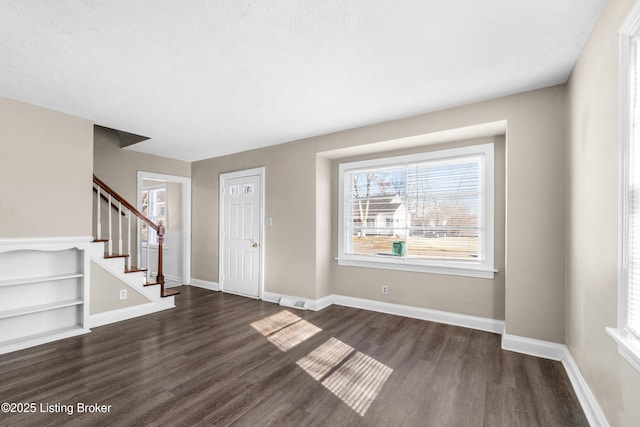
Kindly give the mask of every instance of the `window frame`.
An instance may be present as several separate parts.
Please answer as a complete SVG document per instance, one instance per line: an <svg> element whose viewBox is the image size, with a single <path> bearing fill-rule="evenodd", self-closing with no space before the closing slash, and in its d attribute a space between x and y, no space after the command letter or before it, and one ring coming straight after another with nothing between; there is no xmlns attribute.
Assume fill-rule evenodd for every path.
<svg viewBox="0 0 640 427"><path fill-rule="evenodd" d="M167 203L168 191L168 185L165 183L162 184L152 185L143 188L141 194L147 193L147 218L159 225L158 218L164 219L163 225L167 228L168 218L168 207ZM157 248L159 246L158 237L155 232L151 233L147 224L142 223L140 232L140 242L143 247ZM153 200L151 195L158 191L164 191L164 202L151 201ZM159 203L163 204L165 209L165 216L156 215L152 215L152 210L158 207ZM147 236L147 240L143 240L142 237L144 231L142 228L146 228ZM141 213L144 209L145 204L141 202ZM166 245L164 245L164 249L166 250Z"/></svg>
<svg viewBox="0 0 640 427"><path fill-rule="evenodd" d="M339 163L338 252L338 265L371 268L375 268L471 277L493 279L496 272L494 265L494 191L494 142L456 148L428 151L413 155L382 157L376 159ZM484 259L480 260L430 259L411 259L353 254L344 252L349 246L346 220L349 216L350 203L346 199L350 193L345 178L349 172L373 168L383 168L435 161L446 160L481 155L480 169L481 193L481 228L480 244Z"/></svg>
<svg viewBox="0 0 640 427"><path fill-rule="evenodd" d="M640 373L640 339L627 330L629 298L628 269L628 262L629 256L628 249L631 230L629 226L629 181L631 166L631 150L633 145L640 150L640 137L634 139L634 126L632 118L636 109L640 109L640 102L636 100L635 106L630 92L640 84L640 79L634 81L633 74L634 62L640 61L633 53L634 38L640 44L640 1L636 3L620 28L620 78L619 159L619 229L618 284L618 323L616 328L606 328L606 332L614 339L617 344L619 353ZM635 166L640 169L640 164Z"/></svg>

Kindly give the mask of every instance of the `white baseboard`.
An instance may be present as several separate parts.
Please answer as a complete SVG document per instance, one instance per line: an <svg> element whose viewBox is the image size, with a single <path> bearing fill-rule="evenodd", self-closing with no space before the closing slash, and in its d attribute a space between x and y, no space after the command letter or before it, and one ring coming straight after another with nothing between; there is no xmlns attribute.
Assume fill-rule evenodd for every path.
<svg viewBox="0 0 640 427"><path fill-rule="evenodd" d="M565 345L517 336L504 333L502 337L502 349L515 352L553 360L560 361L564 359L568 350Z"/></svg>
<svg viewBox="0 0 640 427"><path fill-rule="evenodd" d="M262 296L262 300L266 302L268 302L278 304L281 297L286 296L284 297L289 297L284 295L269 292L265 291ZM307 301L304 299L299 298L299 299L303 300Z"/></svg>
<svg viewBox="0 0 640 427"><path fill-rule="evenodd" d="M601 408L586 381L582 375L568 348L566 348L566 355L562 362L564 367L571 382L575 392L589 422L592 427L609 427L609 424Z"/></svg>
<svg viewBox="0 0 640 427"><path fill-rule="evenodd" d="M183 278L178 276L168 275L164 274L165 284L165 288L169 288L182 286L183 284Z"/></svg>
<svg viewBox="0 0 640 427"><path fill-rule="evenodd" d="M169 302L172 302L167 299L165 304L159 303L147 303L139 305L101 313L90 315L88 320L89 328L97 327L117 322L126 320L145 315L161 311L175 307L175 304Z"/></svg>
<svg viewBox="0 0 640 427"><path fill-rule="evenodd" d="M306 302L307 308L312 311L319 311L333 304L334 295L326 296L316 300L281 294L269 292L264 291L262 297L262 301L269 302L278 304L281 298L287 298Z"/></svg>
<svg viewBox="0 0 640 427"><path fill-rule="evenodd" d="M587 419L592 427L608 427L609 425L604 414L566 345L511 335L503 334L502 341L502 349L507 350L543 358L554 360L561 361L569 378Z"/></svg>
<svg viewBox="0 0 640 427"><path fill-rule="evenodd" d="M500 334L504 331L504 321L455 313L404 305L338 295L333 295L333 302L334 304L407 317L464 327Z"/></svg>
<svg viewBox="0 0 640 427"><path fill-rule="evenodd" d="M423 308L390 303L366 299L337 295L330 295L315 300L268 292L263 292L263 301L277 303L283 297L306 301L308 309L315 311L319 311L333 304L413 318L466 327L489 332L501 334L504 329L504 322L500 320L491 319L447 312Z"/></svg>
<svg viewBox="0 0 640 427"><path fill-rule="evenodd" d="M334 299L335 295L329 295L313 301L309 304L314 308L310 308L314 311L319 311L330 306L334 303Z"/></svg>
<svg viewBox="0 0 640 427"><path fill-rule="evenodd" d="M214 291L219 291L220 289L219 284L215 282L212 282L199 279L191 278L190 283L191 287L192 286L198 287Z"/></svg>

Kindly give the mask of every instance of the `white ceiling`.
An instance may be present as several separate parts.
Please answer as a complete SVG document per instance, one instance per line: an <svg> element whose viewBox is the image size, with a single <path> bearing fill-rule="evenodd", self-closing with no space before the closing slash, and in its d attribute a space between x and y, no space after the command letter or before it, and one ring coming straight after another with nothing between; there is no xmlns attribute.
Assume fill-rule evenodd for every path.
<svg viewBox="0 0 640 427"><path fill-rule="evenodd" d="M97 124L152 138L130 148L176 159L192 161L300 139L565 82L604 5L604 0L132 0L0 0L0 95L90 119Z"/></svg>

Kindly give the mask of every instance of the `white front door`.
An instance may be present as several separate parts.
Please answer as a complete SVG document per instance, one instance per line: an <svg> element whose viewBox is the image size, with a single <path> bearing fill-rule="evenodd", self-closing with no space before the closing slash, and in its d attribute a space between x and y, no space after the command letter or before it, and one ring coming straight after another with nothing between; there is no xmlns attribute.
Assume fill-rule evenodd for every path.
<svg viewBox="0 0 640 427"><path fill-rule="evenodd" d="M239 172L221 175L221 229L220 286L223 291L252 297L260 298L262 246L261 238L262 234L262 193L262 174L254 171Z"/></svg>

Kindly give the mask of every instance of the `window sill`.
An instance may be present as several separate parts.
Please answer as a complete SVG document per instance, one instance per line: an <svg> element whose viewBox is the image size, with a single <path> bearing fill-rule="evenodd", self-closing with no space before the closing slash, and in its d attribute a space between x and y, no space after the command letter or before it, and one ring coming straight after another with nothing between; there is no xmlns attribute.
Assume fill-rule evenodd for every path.
<svg viewBox="0 0 640 427"><path fill-rule="evenodd" d="M415 264L400 262L384 262L377 260L366 260L346 258L337 258L338 265L345 266L396 270L403 271L428 273L459 276L492 279L497 271L492 269L490 270L484 269L480 266L439 265L433 265Z"/></svg>
<svg viewBox="0 0 640 427"><path fill-rule="evenodd" d="M637 340L630 337L623 331L617 328L606 328L606 332L616 341L619 353L640 373L640 341Z"/></svg>

